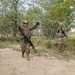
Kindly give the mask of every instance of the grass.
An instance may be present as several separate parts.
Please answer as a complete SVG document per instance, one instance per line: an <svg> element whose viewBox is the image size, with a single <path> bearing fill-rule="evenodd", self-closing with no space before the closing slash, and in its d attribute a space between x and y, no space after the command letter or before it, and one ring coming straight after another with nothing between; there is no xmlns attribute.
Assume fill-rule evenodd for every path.
<svg viewBox="0 0 75 75"><path fill-rule="evenodd" d="M64 52L60 53L57 46L58 46L57 41L56 39L50 39L52 40L48 39L44 39L35 37L36 38L33 37L32 39L33 43L37 49L38 53L34 55L36 55L40 57L40 56L49 57L53 56L61 60L62 59L68 60L71 59L75 59L75 47L72 45L75 44L75 35L71 34L71 36L69 33L69 37L70 38L66 39L65 40L66 47L63 48ZM17 51L20 51L19 42L13 41L0 41L0 48L10 48ZM34 54L33 50L31 48L31 54ZM17 46L18 46L18 47L17 48Z"/></svg>
<svg viewBox="0 0 75 75"><path fill-rule="evenodd" d="M6 48L10 48L17 51L20 51L20 48L16 47L17 43L16 42L12 43L13 42L9 42L5 41L7 42L1 42L0 40L0 48L2 49Z"/></svg>
<svg viewBox="0 0 75 75"><path fill-rule="evenodd" d="M47 57L49 57L53 56L61 60L64 59L64 60L75 59L74 55L75 57L75 50L73 49L74 50L69 50L73 48L66 48L64 52L60 53L58 49L56 48L58 47L52 48L48 48L41 46L37 45L39 46L35 46L40 48L37 48L38 53L36 55L32 49L31 50L31 54L33 54L40 57L42 56ZM0 48L10 48L16 51L20 51L20 47L15 47L20 44L13 44L9 42L4 42L6 43L3 42L1 43L0 44Z"/></svg>

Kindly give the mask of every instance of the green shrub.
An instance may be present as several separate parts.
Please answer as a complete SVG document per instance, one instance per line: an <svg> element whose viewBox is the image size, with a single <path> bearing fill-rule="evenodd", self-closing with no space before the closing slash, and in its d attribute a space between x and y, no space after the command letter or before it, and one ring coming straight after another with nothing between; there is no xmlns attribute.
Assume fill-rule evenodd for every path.
<svg viewBox="0 0 75 75"><path fill-rule="evenodd" d="M39 39L36 41L38 45L41 45L43 42L43 40L41 39Z"/></svg>
<svg viewBox="0 0 75 75"><path fill-rule="evenodd" d="M0 41L4 42L7 41L13 42L14 41L19 42L19 38L17 37L2 37L1 36Z"/></svg>
<svg viewBox="0 0 75 75"><path fill-rule="evenodd" d="M66 38L65 43L71 43L69 44L74 43L75 43L75 39L67 39Z"/></svg>
<svg viewBox="0 0 75 75"><path fill-rule="evenodd" d="M0 41L4 42L6 39L7 38L2 37L1 36Z"/></svg>
<svg viewBox="0 0 75 75"><path fill-rule="evenodd" d="M58 45L58 43L53 44L56 48Z"/></svg>
<svg viewBox="0 0 75 75"><path fill-rule="evenodd" d="M51 48L52 46L51 41L47 41L46 44L46 48Z"/></svg>

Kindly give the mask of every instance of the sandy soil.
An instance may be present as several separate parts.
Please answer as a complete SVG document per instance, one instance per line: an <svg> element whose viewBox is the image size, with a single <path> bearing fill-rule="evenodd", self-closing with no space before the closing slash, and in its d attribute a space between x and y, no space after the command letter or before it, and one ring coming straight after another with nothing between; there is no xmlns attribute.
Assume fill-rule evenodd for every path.
<svg viewBox="0 0 75 75"><path fill-rule="evenodd" d="M32 59L29 61L26 60L26 58L22 58L21 56L21 52L19 51L15 51L10 48L6 48L4 49L0 49L0 75L75 75L75 60L71 60L67 61L63 60L58 60L57 58L53 57L48 57L40 56L32 55L31 53L30 57Z"/></svg>

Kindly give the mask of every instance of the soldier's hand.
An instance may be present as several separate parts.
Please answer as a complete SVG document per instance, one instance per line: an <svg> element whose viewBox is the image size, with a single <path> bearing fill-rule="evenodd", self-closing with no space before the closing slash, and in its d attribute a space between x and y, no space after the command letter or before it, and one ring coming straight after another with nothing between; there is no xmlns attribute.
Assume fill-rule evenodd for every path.
<svg viewBox="0 0 75 75"><path fill-rule="evenodd" d="M18 29L21 30L21 27L19 25Z"/></svg>
<svg viewBox="0 0 75 75"><path fill-rule="evenodd" d="M37 25L39 25L39 22L37 22Z"/></svg>

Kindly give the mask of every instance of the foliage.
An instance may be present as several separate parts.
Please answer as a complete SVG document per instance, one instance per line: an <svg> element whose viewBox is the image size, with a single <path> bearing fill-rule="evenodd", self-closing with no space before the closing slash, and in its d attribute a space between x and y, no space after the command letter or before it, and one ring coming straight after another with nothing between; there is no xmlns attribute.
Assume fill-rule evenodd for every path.
<svg viewBox="0 0 75 75"><path fill-rule="evenodd" d="M27 18L30 23L33 23L31 22L36 23L34 22L39 21L41 16L41 15L39 14L43 12L37 7L31 7L26 11L25 18L26 20Z"/></svg>
<svg viewBox="0 0 75 75"><path fill-rule="evenodd" d="M14 42L19 42L19 38L17 37L0 37L0 42L7 42L5 41Z"/></svg>
<svg viewBox="0 0 75 75"><path fill-rule="evenodd" d="M35 0L34 1L32 0L35 7L36 5L42 10L42 14L44 15L40 15L43 17L41 18L42 22L41 24L42 24L43 31L45 36L50 38L50 37L54 38L55 37L55 33L57 28L58 27L54 25L56 24L59 25L57 24L60 20L61 21L65 24L64 25L68 26L69 25L73 22L73 13L75 10L74 11L75 7L74 9L75 3L74 5L75 1L73 0L40 0L42 1L38 0L37 1Z"/></svg>
<svg viewBox="0 0 75 75"><path fill-rule="evenodd" d="M56 30L58 26L58 22L61 21L63 22L65 26L68 26L72 24L74 25L75 24L74 19L75 13L74 15L75 9L75 0L29 0L31 1L25 0L0 0L0 34L8 36L8 34L12 34L13 32L14 36L17 32L17 27L22 24L22 20L24 19L28 19L29 21L29 25L32 24L36 24L34 23L38 21L40 22L40 26L39 27L37 30L38 32L38 29L40 30L41 30L42 34L47 38L54 38L56 37L55 33L56 35Z"/></svg>
<svg viewBox="0 0 75 75"><path fill-rule="evenodd" d="M1 0L0 3L0 7L1 5L0 10L0 17L1 15L0 20L0 29L2 33L3 34L4 33L6 34L13 33L15 36L17 31L17 26L20 24L22 17L23 12L20 11L22 11L20 7L21 7L22 1L20 3L20 0Z"/></svg>
<svg viewBox="0 0 75 75"><path fill-rule="evenodd" d="M52 46L52 45L51 41L47 41L46 44L46 48L51 48Z"/></svg>

